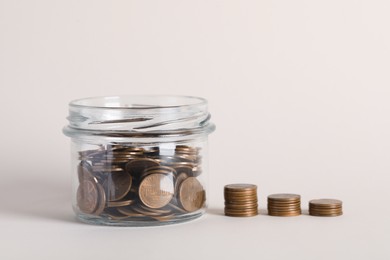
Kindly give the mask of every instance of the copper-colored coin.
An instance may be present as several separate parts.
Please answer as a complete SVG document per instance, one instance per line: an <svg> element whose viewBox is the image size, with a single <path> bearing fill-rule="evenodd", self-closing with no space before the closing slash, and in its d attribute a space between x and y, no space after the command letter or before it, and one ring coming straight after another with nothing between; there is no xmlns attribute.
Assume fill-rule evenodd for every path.
<svg viewBox="0 0 390 260"><path fill-rule="evenodd" d="M107 179L104 181L103 185L106 191L106 193L108 201L115 201L120 200L126 196L130 190L131 188L132 183L132 179L130 175L126 172L122 171L123 172L114 172L108 175Z"/></svg>
<svg viewBox="0 0 390 260"><path fill-rule="evenodd" d="M169 207L172 211L173 212L177 214L184 214L188 212L186 211L175 204L174 203L170 203L166 206Z"/></svg>
<svg viewBox="0 0 390 260"><path fill-rule="evenodd" d="M322 207L341 207L342 205L342 201L334 199L317 199L309 201L309 205L313 206Z"/></svg>
<svg viewBox="0 0 390 260"><path fill-rule="evenodd" d="M227 195L225 194L224 196L225 200L255 200L257 199L257 195L255 192L254 194L242 195Z"/></svg>
<svg viewBox="0 0 390 260"><path fill-rule="evenodd" d="M226 207L225 205L225 210L231 210L236 211L234 210L239 211L244 211L246 210L251 211L255 209L257 210L258 209L258 205L248 206L237 206L227 205Z"/></svg>
<svg viewBox="0 0 390 260"><path fill-rule="evenodd" d="M289 209L268 209L268 212L282 213L287 213L285 214L290 213L301 212L301 209L299 208L297 209L293 209L295 210Z"/></svg>
<svg viewBox="0 0 390 260"><path fill-rule="evenodd" d="M186 179L180 184L179 189L179 201L181 205L186 211L191 212L195 211L201 208L202 208L203 205L205 201L205 191L201 183L194 177L189 177Z"/></svg>
<svg viewBox="0 0 390 260"><path fill-rule="evenodd" d="M227 191L231 192L238 191L240 192L248 190L248 191L257 190L257 186L252 184L230 184L225 186L224 188L226 192Z"/></svg>
<svg viewBox="0 0 390 260"><path fill-rule="evenodd" d="M301 206L301 204L300 203L296 204L276 204L268 203L268 207L271 208L300 208Z"/></svg>
<svg viewBox="0 0 390 260"><path fill-rule="evenodd" d="M94 172L104 172L108 173L117 172L121 172L124 170L120 167L116 166L103 166L105 165L99 166L101 165L97 166L94 165L92 168Z"/></svg>
<svg viewBox="0 0 390 260"><path fill-rule="evenodd" d="M120 207L116 209L119 211L117 212L121 212L120 213L129 217L143 217L144 215L138 212L134 211L132 207Z"/></svg>
<svg viewBox="0 0 390 260"><path fill-rule="evenodd" d="M132 200L123 200L119 201L111 201L107 202L107 207L122 207L131 205L136 201Z"/></svg>
<svg viewBox="0 0 390 260"><path fill-rule="evenodd" d="M161 215L168 214L169 214L173 211L170 209L168 209L164 207L164 208L153 209L146 206L142 204L138 204L137 207L138 207L149 212L152 212L157 213Z"/></svg>
<svg viewBox="0 0 390 260"><path fill-rule="evenodd" d="M276 212L268 212L269 215L272 216L289 217L292 216L297 216L301 215L301 214L300 210L299 212L291 212L287 213L283 212L284 213Z"/></svg>
<svg viewBox="0 0 390 260"><path fill-rule="evenodd" d="M143 178L139 186L139 196L142 203L150 208L160 208L165 206L171 201L174 194L174 184L172 175L160 174L150 174Z"/></svg>
<svg viewBox="0 0 390 260"><path fill-rule="evenodd" d="M152 159L146 158L138 158L140 159L136 159L132 160L126 164L126 171L130 173L133 176L139 178L144 170L155 166L159 166L159 163L156 161Z"/></svg>
<svg viewBox="0 0 390 260"><path fill-rule="evenodd" d="M139 213L145 216L161 216L161 213L152 211L150 208L141 208L140 206L136 205L137 206L133 206L132 208L134 211Z"/></svg>
<svg viewBox="0 0 390 260"><path fill-rule="evenodd" d="M268 201L296 201L300 200L300 195L296 194L286 194L280 193L282 194L273 194L268 196Z"/></svg>
<svg viewBox="0 0 390 260"><path fill-rule="evenodd" d="M241 213L257 212L258 212L258 208L257 207L251 208L247 208L239 209L229 208L225 207L225 212L238 213L236 214Z"/></svg>
<svg viewBox="0 0 390 260"><path fill-rule="evenodd" d="M151 216L151 218L156 220L162 222L170 220L176 215L172 214L169 214L171 215L157 216Z"/></svg>
<svg viewBox="0 0 390 260"><path fill-rule="evenodd" d="M189 176L193 176L193 167L187 166L177 166L173 165L173 167L179 175L181 173L185 173Z"/></svg>
<svg viewBox="0 0 390 260"><path fill-rule="evenodd" d="M175 190L177 196L179 192L179 187L182 182L189 177L187 173L183 172L182 172L178 174L175 181Z"/></svg>
<svg viewBox="0 0 390 260"><path fill-rule="evenodd" d="M174 178L177 174L177 173L174 168L166 166L160 165L159 166L155 166L145 169L141 175L141 179L142 179L148 175L150 174L159 173L167 175L172 175Z"/></svg>
<svg viewBox="0 0 390 260"><path fill-rule="evenodd" d="M322 211L321 211L309 209L309 214L325 214L323 215L330 214L337 214L344 211L340 210L342 209L338 210Z"/></svg>
<svg viewBox="0 0 390 260"><path fill-rule="evenodd" d="M83 213L90 214L94 213L98 205L98 200L99 196L98 191L96 185L96 183L90 180L83 180L85 181L81 182L78 188L77 193L77 204L79 208Z"/></svg>
<svg viewBox="0 0 390 260"><path fill-rule="evenodd" d="M96 183L96 187L98 192L99 200L98 205L94 213L92 214L99 215L104 211L106 204L106 195L104 189L102 185L98 183Z"/></svg>
<svg viewBox="0 0 390 260"><path fill-rule="evenodd" d="M255 205L259 204L257 202L257 200L253 200L255 201L239 202L225 201L225 205L231 205L244 206Z"/></svg>
<svg viewBox="0 0 390 260"><path fill-rule="evenodd" d="M311 212L309 213L311 216L326 217L332 217L339 216L343 215L343 212L334 213L326 214L320 214Z"/></svg>
<svg viewBox="0 0 390 260"><path fill-rule="evenodd" d="M237 217L249 217L258 215L258 212L257 211L249 212L240 213L226 212L225 210L225 214L226 216Z"/></svg>
<svg viewBox="0 0 390 260"><path fill-rule="evenodd" d="M258 202L257 198L253 198L255 199L244 199L240 200L236 199L225 199L225 203L232 204L245 204L256 203Z"/></svg>
<svg viewBox="0 0 390 260"><path fill-rule="evenodd" d="M89 163L85 161L81 161L77 168L79 183L81 183L85 180L92 180L96 182L96 180L92 172L92 167Z"/></svg>
<svg viewBox="0 0 390 260"><path fill-rule="evenodd" d="M331 206L327 207L319 206L309 205L309 208L314 209L322 209L326 210L331 209L340 209L344 207L340 206Z"/></svg>

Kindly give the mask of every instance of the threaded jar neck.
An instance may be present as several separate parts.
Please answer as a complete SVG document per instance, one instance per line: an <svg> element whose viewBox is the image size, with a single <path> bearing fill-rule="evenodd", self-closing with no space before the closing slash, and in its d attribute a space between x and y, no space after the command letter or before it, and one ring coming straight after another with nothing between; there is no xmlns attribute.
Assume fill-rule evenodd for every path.
<svg viewBox="0 0 390 260"><path fill-rule="evenodd" d="M210 118L206 100L198 97L182 96L113 96L111 97L97 97L75 100L69 103L69 115L68 117L69 125L64 128L64 133L71 137L87 135L100 135L122 137L153 137L176 136L211 133L215 128L213 124L209 122Z"/></svg>

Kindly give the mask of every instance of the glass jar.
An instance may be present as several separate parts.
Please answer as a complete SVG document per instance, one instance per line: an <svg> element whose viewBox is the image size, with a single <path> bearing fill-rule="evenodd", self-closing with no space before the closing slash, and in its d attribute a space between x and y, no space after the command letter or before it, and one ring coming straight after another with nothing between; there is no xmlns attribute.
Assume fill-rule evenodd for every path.
<svg viewBox="0 0 390 260"><path fill-rule="evenodd" d="M78 219L86 223L122 226L147 226L171 224L191 220L199 217L205 212L206 206L208 171L208 135L215 130L215 125L211 123L206 100L198 97L178 96L116 96L89 98L72 101L69 105L69 125L63 128L63 133L71 138L71 160L73 208Z"/></svg>

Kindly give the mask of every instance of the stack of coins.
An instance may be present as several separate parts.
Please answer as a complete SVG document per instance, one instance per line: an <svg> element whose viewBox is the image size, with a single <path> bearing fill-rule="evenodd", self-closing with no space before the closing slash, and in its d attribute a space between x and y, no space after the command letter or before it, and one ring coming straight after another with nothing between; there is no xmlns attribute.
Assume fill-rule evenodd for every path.
<svg viewBox="0 0 390 260"><path fill-rule="evenodd" d="M80 162L77 167L79 183L76 200L79 211L85 214L99 216L113 220L147 220L166 221L174 217L197 211L204 207L206 196L204 188L197 177L201 174L201 163L200 148L181 145L176 146L173 150L161 152L159 147L136 147L124 144L110 144L94 150L79 151L79 158Z"/></svg>
<svg viewBox="0 0 390 260"><path fill-rule="evenodd" d="M268 196L268 214L272 216L297 216L301 214L301 206L300 195L294 194L273 194Z"/></svg>
<svg viewBox="0 0 390 260"><path fill-rule="evenodd" d="M313 216L321 216L326 217L339 216L343 214L342 209L342 201L334 199L314 199L316 200L311 200L309 203L309 214Z"/></svg>
<svg viewBox="0 0 390 260"><path fill-rule="evenodd" d="M258 215L257 186L250 184L232 184L224 186L225 210L225 215L235 217L248 217Z"/></svg>

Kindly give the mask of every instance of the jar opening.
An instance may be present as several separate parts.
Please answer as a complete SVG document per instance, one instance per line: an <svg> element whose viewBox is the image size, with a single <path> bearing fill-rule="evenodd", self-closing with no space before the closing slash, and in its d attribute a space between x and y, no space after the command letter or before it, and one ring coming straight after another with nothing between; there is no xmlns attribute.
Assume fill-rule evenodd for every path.
<svg viewBox="0 0 390 260"><path fill-rule="evenodd" d="M205 99L199 97L185 96L150 96L120 96L98 97L94 97L82 99L75 100L70 102L70 106L79 107L84 107L102 109L155 109L174 108L190 106L205 105L208 103Z"/></svg>
<svg viewBox="0 0 390 260"><path fill-rule="evenodd" d="M143 138L147 136L187 136L197 134L207 134L212 132L216 128L213 124L209 122L210 116L207 106L207 101L201 97L183 96L113 96L111 97L95 97L75 100L69 103L69 124L64 130L65 134L72 137L81 136L101 136L132 137Z"/></svg>

